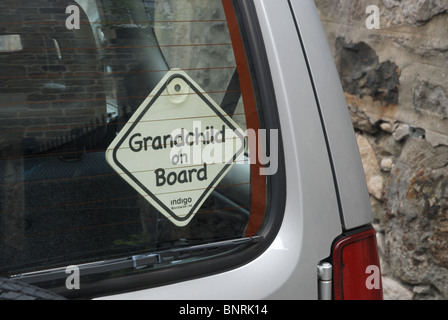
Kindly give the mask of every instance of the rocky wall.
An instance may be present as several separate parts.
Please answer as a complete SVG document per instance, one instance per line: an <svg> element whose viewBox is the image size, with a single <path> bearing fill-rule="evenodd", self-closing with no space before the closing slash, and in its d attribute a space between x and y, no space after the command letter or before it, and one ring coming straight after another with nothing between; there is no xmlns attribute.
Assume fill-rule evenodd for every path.
<svg viewBox="0 0 448 320"><path fill-rule="evenodd" d="M448 293L448 62L448 38L446 32L448 24L448 1L424 0L315 0L322 21L332 50L355 129L366 175L378 236L383 276L385 299L448 299ZM379 7L380 29L367 29L366 20L372 15L365 10L370 4Z"/></svg>

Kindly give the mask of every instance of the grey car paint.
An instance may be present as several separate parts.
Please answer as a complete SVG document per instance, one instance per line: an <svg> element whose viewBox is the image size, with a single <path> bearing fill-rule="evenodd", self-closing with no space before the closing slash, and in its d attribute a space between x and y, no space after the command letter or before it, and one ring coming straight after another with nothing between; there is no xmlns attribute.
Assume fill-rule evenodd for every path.
<svg viewBox="0 0 448 320"><path fill-rule="evenodd" d="M352 124L339 78L323 28L317 14L307 14L316 10L314 1L291 0L291 6L296 18L297 27L300 31L304 49L307 57L310 71L318 100L325 129L340 198L342 224L346 231L372 222L372 213L364 173L361 162Z"/></svg>

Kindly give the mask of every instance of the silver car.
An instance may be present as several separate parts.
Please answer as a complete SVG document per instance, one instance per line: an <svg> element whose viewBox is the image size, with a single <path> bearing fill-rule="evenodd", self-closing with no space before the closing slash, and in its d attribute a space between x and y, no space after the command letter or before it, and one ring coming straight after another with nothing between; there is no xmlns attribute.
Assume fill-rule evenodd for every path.
<svg viewBox="0 0 448 320"><path fill-rule="evenodd" d="M357 144L336 69L313 0L149 0L127 1L97 0L55 1L0 0L0 253L0 298L45 298L184 300L205 300L320 299L325 300L382 299L381 275L369 198ZM218 312L246 313L249 309L222 309ZM28 286L41 288L31 297ZM269 311L256 304L258 314Z"/></svg>

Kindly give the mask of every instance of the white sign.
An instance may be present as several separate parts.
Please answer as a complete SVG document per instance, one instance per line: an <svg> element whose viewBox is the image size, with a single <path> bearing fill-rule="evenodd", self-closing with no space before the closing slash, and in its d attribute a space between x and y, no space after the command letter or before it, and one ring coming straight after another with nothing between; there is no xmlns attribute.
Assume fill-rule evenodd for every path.
<svg viewBox="0 0 448 320"><path fill-rule="evenodd" d="M174 224L180 227L188 225L191 220L219 183L243 153L245 148L243 131L239 127L185 72L171 69L133 115L106 151L106 159L113 169Z"/></svg>

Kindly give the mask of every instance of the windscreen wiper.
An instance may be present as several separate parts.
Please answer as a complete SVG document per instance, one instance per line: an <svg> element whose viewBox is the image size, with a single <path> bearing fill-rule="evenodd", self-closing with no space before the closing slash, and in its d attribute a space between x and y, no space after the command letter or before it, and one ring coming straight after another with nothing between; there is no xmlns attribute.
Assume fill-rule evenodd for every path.
<svg viewBox="0 0 448 320"><path fill-rule="evenodd" d="M116 271L133 270L138 270L153 267L157 265L169 264L175 262L179 262L189 259L213 254L222 251L222 252L245 245L250 245L260 243L264 237L261 236L251 237L217 242L200 245L165 250L163 251L138 255L134 255L130 257L96 262L78 265L76 266L79 270L80 277L105 273ZM65 279L69 276L66 272L70 266L14 275L9 279L21 281L25 283L32 284Z"/></svg>

